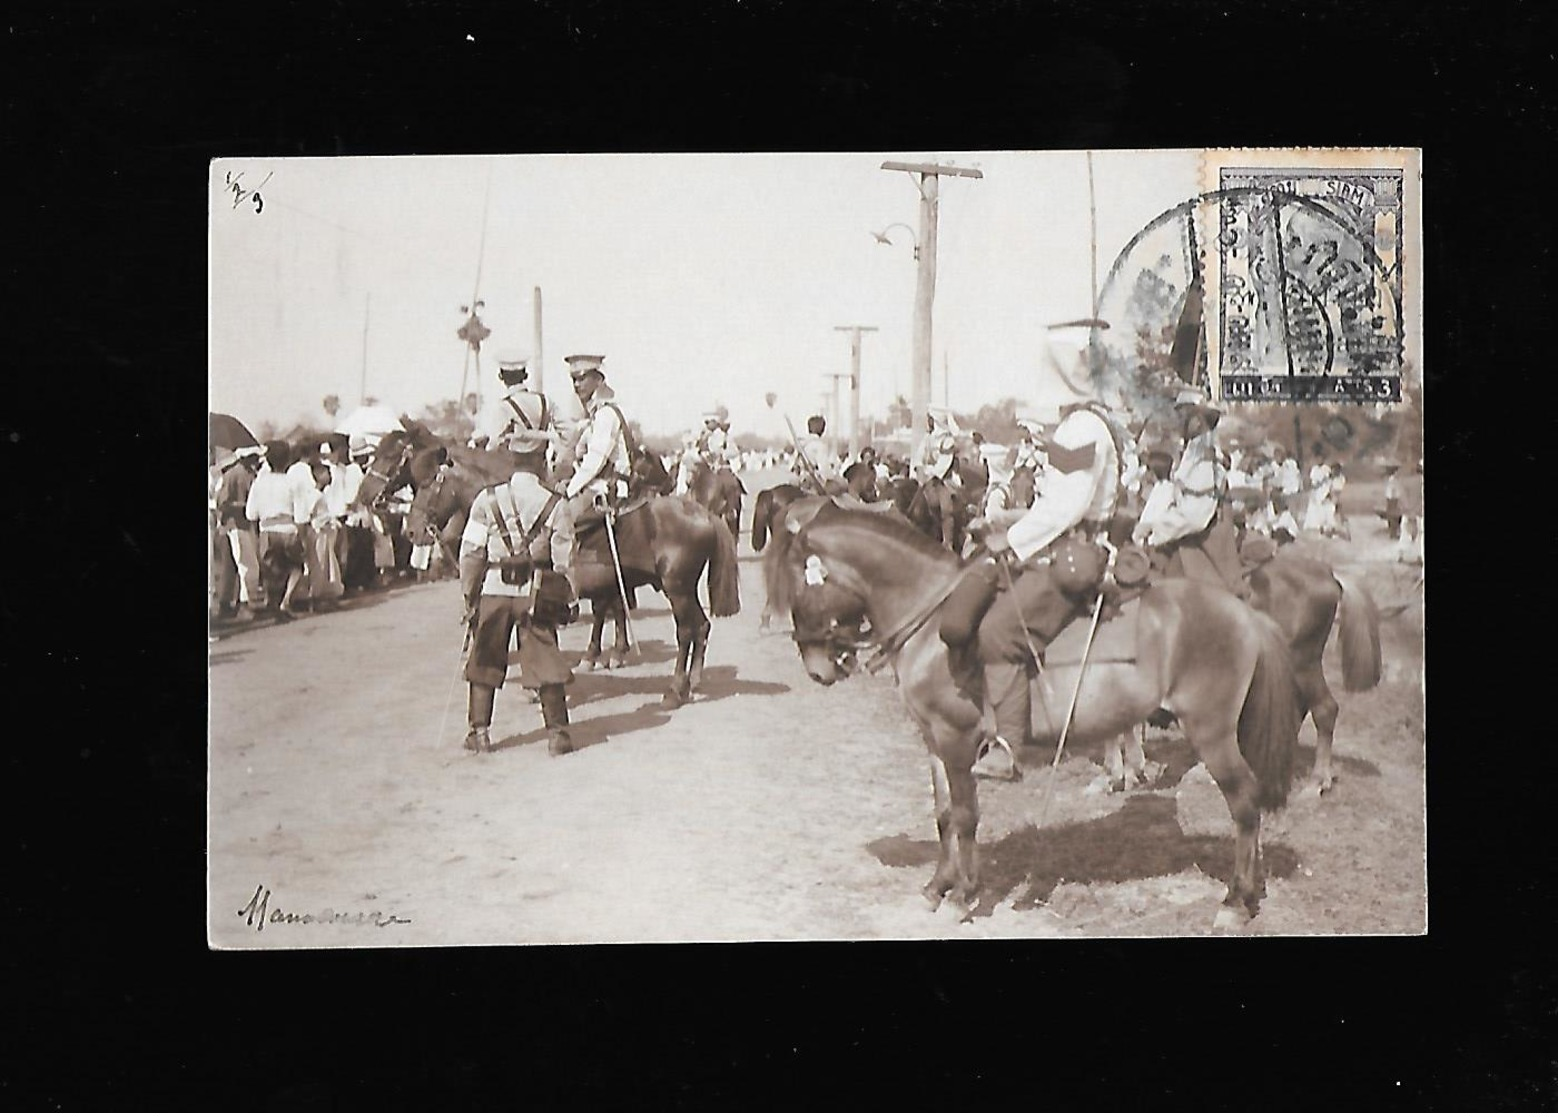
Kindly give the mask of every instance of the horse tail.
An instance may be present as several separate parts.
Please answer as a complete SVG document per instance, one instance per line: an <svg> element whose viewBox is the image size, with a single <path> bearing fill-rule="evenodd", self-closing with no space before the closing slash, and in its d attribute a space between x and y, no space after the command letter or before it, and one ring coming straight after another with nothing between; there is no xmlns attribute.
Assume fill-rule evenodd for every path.
<svg viewBox="0 0 1558 1117"><path fill-rule="evenodd" d="M735 616L740 611L739 569L735 540L725 522L717 517L710 517L714 535L714 551L710 560L708 578L711 613L716 617Z"/></svg>
<svg viewBox="0 0 1558 1117"><path fill-rule="evenodd" d="M768 523L773 497L772 489L766 489L759 493L754 506L751 540L754 552L759 552L763 550L767 540Z"/></svg>
<svg viewBox="0 0 1558 1117"><path fill-rule="evenodd" d="M1240 752L1256 776L1258 785L1257 803L1261 808L1276 810L1286 805L1292 779L1297 736L1303 717L1303 708L1284 634L1270 618L1250 611L1256 623L1259 645L1251 679L1238 720L1237 737Z"/></svg>
<svg viewBox="0 0 1558 1117"><path fill-rule="evenodd" d="M1369 690L1378 684L1382 677L1382 659L1379 609L1365 588L1349 578L1336 573L1335 578L1342 591L1339 622L1340 647L1342 658L1344 688L1350 692Z"/></svg>

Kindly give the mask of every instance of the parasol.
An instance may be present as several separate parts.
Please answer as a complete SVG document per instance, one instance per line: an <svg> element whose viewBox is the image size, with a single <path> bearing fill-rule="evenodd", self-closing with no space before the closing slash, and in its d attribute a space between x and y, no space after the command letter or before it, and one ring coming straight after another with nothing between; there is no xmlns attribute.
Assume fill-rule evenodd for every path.
<svg viewBox="0 0 1558 1117"><path fill-rule="evenodd" d="M209 413L209 445L213 459L222 456L222 452L230 452L246 447L259 445L258 441L245 425L231 415L220 413Z"/></svg>

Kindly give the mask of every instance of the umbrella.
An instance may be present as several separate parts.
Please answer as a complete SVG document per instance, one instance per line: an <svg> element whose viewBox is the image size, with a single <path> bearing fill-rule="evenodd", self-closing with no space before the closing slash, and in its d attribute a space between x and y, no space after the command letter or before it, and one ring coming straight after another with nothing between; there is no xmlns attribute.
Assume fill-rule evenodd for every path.
<svg viewBox="0 0 1558 1117"><path fill-rule="evenodd" d="M231 415L219 413L209 413L209 443L213 456L219 456L217 450L231 451L259 444L258 440L245 425Z"/></svg>
<svg viewBox="0 0 1558 1117"><path fill-rule="evenodd" d="M336 433L344 434L351 438L360 438L375 442L386 433L403 429L398 417L394 411L382 405L364 405L355 409L335 427Z"/></svg>

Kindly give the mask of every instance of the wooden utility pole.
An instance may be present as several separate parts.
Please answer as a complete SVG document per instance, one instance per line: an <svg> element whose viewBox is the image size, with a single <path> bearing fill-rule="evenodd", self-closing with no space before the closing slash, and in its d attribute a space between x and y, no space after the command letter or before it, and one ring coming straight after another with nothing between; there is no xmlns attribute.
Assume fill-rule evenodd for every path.
<svg viewBox="0 0 1558 1117"><path fill-rule="evenodd" d="M534 390L541 394L544 390L544 366L542 339L542 289L536 285L533 289L533 342Z"/></svg>
<svg viewBox="0 0 1558 1117"><path fill-rule="evenodd" d="M851 378L849 373L834 372L828 374L830 386L828 421L829 428L827 439L831 454L836 458L840 446L844 424L842 409L840 382Z"/></svg>
<svg viewBox="0 0 1558 1117"><path fill-rule="evenodd" d="M913 175L921 199L920 214L919 255L914 315L910 400L914 442L913 449L917 453L925 436L925 421L932 391L932 314L935 291L939 177L943 175L979 179L983 177L980 170L937 164L916 164L889 161L882 163L882 169L907 172Z"/></svg>
<svg viewBox="0 0 1558 1117"><path fill-rule="evenodd" d="M848 433L848 452L851 457L857 456L862 444L860 440L860 366L862 346L861 335L866 332L877 332L877 326L834 326L835 331L847 332L851 334L850 407Z"/></svg>
<svg viewBox="0 0 1558 1117"><path fill-rule="evenodd" d="M366 390L367 376L367 348L369 324L369 317L371 309L371 291L367 296L365 302L365 312L362 349L362 362L360 382L359 404L365 404L367 396Z"/></svg>

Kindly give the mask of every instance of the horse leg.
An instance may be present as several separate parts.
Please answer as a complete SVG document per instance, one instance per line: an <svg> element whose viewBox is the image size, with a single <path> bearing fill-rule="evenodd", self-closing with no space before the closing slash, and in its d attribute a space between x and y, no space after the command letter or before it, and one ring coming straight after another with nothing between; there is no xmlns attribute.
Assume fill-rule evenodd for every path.
<svg viewBox="0 0 1558 1117"><path fill-rule="evenodd" d="M708 639L711 629L711 622L700 604L694 591L690 596L691 607L690 611L693 615L693 627L690 654L688 692L700 690Z"/></svg>
<svg viewBox="0 0 1558 1117"><path fill-rule="evenodd" d="M606 616L599 599L594 599L591 605L591 631L588 643L580 663L588 670L594 670L601 654L601 642Z"/></svg>
<svg viewBox="0 0 1558 1117"><path fill-rule="evenodd" d="M612 649L607 657L606 664L607 669L616 669L626 666L628 661L629 646L627 638L627 606L625 601L619 597L614 597L612 602L610 616L614 622L616 637Z"/></svg>
<svg viewBox="0 0 1558 1117"><path fill-rule="evenodd" d="M1320 665L1316 663L1299 668L1296 672L1298 686L1315 725L1317 736L1314 770L1316 793L1323 795L1331 790L1335 780L1332 762L1332 750L1334 733L1339 713L1339 706L1326 682Z"/></svg>
<svg viewBox="0 0 1558 1117"><path fill-rule="evenodd" d="M1260 811L1257 800L1258 788L1256 776L1240 753L1234 727L1230 725L1220 732L1194 733L1195 727L1187 725L1187 731L1207 768L1223 794L1236 828L1233 872L1228 891L1214 923L1216 929L1236 929L1258 913L1260 900L1265 894L1264 874L1260 852Z"/></svg>
<svg viewBox="0 0 1558 1117"><path fill-rule="evenodd" d="M671 603L676 627L678 651L674 674L670 685L660 701L663 709L677 709L690 699L690 685L688 672L691 655L695 622L688 604L690 599L694 609L698 608L695 596L686 595L679 589L667 585L664 590Z"/></svg>
<svg viewBox="0 0 1558 1117"><path fill-rule="evenodd" d="M1138 787L1153 784L1162 774L1165 768L1165 764L1148 761L1144 752L1146 725L1142 724L1136 728L1136 732L1127 731L1120 736L1125 743L1129 771L1135 775L1135 782Z"/></svg>
<svg viewBox="0 0 1558 1117"><path fill-rule="evenodd" d="M942 722L922 727L931 749L931 768L941 852L935 873L923 890L923 894L934 910L946 898L965 916L976 903L979 884L977 843L978 809L977 785L972 769L979 734Z"/></svg>

